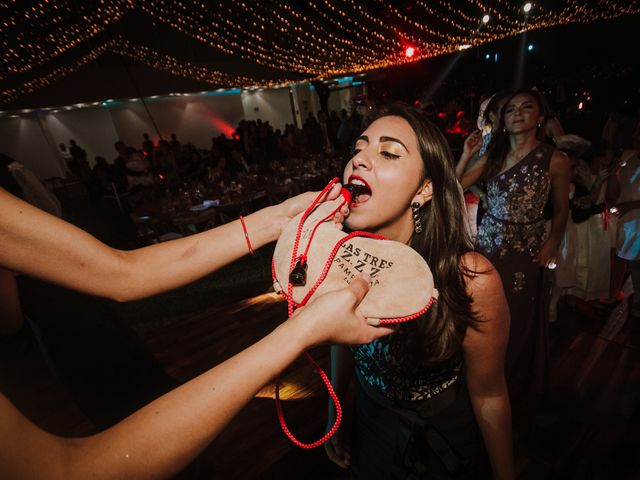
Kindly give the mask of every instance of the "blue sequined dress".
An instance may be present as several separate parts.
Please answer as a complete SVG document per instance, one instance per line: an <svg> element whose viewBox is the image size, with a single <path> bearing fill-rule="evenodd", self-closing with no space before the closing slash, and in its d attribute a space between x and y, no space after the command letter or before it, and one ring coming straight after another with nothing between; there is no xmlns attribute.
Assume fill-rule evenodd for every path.
<svg viewBox="0 0 640 480"><path fill-rule="evenodd" d="M500 274L511 314L510 334L506 357L506 375L510 383L530 383L534 390L544 389L547 364L547 323L545 314L549 311L545 306L548 298L545 272L537 265L536 258L545 239L545 223L543 212L551 188L549 170L553 148L541 143L515 165L487 182L487 210L479 227L476 239L476 250L488 258Z"/></svg>

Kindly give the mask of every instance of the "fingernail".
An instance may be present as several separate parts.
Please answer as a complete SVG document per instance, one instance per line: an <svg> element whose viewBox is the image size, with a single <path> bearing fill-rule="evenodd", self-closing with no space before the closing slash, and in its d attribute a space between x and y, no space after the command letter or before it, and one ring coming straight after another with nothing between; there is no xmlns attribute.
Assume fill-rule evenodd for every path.
<svg viewBox="0 0 640 480"><path fill-rule="evenodd" d="M379 326L380 324L380 319L376 318L367 318L366 321L368 325L373 326Z"/></svg>
<svg viewBox="0 0 640 480"><path fill-rule="evenodd" d="M372 282L371 281L371 277L369 273L365 272L361 274L362 278L368 283Z"/></svg>

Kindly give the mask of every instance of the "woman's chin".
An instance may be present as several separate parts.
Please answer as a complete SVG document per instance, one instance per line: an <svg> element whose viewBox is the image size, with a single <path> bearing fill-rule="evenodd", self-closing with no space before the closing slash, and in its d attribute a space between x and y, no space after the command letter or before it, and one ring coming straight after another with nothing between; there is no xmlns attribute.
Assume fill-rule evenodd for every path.
<svg viewBox="0 0 640 480"><path fill-rule="evenodd" d="M346 219L345 218L344 224L346 228L352 231L361 230L367 230L368 225L363 218L358 218L362 216L352 211Z"/></svg>

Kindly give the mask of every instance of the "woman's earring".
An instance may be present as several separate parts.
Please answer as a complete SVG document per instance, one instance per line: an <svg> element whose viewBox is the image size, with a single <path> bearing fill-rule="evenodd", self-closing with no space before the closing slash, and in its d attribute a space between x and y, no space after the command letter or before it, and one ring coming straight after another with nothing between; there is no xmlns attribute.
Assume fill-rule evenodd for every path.
<svg viewBox="0 0 640 480"><path fill-rule="evenodd" d="M422 233L423 229L422 220L421 222L419 211L421 207L420 203L416 201L411 204L411 207L414 224L414 229L415 233L419 234Z"/></svg>
<svg viewBox="0 0 640 480"><path fill-rule="evenodd" d="M542 123L538 123L537 126L539 128L543 127L542 126Z"/></svg>

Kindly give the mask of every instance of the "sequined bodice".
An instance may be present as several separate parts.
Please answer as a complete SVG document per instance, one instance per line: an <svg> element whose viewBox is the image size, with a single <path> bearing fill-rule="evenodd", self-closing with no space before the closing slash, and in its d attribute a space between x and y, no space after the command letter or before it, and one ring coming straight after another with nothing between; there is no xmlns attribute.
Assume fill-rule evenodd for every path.
<svg viewBox="0 0 640 480"><path fill-rule="evenodd" d="M487 185L487 211L478 230L475 249L494 262L513 254L526 254L532 261L536 257L545 238L543 211L551 188L549 170L550 159L554 148L541 143L517 164L490 180Z"/></svg>
<svg viewBox="0 0 640 480"><path fill-rule="evenodd" d="M357 372L359 378L384 395L389 398L400 400L419 400L431 398L453 385L458 379L462 364L462 356L461 351L450 359L436 365L424 366L415 365L408 357L406 353L406 343L401 340L404 335L411 334L408 330L406 325L401 325L398 332L364 345L360 345L352 348Z"/></svg>
<svg viewBox="0 0 640 480"><path fill-rule="evenodd" d="M550 188L550 183L548 170L549 160L553 150L548 145L540 144L518 163L489 181L487 185L487 203L488 213L497 219L517 223L530 223L541 219L543 211Z"/></svg>

